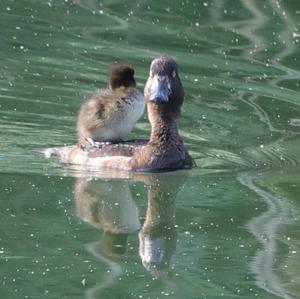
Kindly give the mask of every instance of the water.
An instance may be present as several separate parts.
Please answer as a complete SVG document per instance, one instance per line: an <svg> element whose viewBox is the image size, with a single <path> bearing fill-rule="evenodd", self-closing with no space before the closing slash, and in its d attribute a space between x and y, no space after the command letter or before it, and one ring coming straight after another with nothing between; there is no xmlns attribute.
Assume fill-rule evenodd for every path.
<svg viewBox="0 0 300 299"><path fill-rule="evenodd" d="M178 1L123 1L67 0L63 1L3 0L0 5L0 139L0 203L1 207L0 264L0 298L268 298L300 298L300 219L299 133L300 119L299 84L300 70L300 4L294 0ZM129 62L135 67L138 86L141 90L148 75L151 58L165 52L177 58L186 95L181 122L181 134L198 167L192 170L164 174L140 175L115 172L85 173L54 160L44 159L37 151L42 148L76 143L74 125L77 111L82 98L97 88L106 86L108 69L113 62ZM145 115L129 138L148 136L149 126Z"/></svg>

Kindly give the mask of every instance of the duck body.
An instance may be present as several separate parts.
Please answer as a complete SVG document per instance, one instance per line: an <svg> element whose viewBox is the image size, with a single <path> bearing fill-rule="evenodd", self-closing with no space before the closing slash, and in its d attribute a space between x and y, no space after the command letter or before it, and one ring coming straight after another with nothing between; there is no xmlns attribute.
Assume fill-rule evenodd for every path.
<svg viewBox="0 0 300 299"><path fill-rule="evenodd" d="M135 124L144 113L145 103L143 95L139 90L135 88L134 71L129 65L116 65L111 70L108 89L99 90L94 94L86 99L80 109L77 120L77 129L79 140L79 145L84 146L90 145L96 142L115 142L123 140L131 131Z"/></svg>
<svg viewBox="0 0 300 299"><path fill-rule="evenodd" d="M181 142L179 143L176 142L167 144L158 147L157 144L153 144L147 140L140 140L130 141L122 143L112 144L103 144L98 148L94 147L85 152L85 150L76 148L72 150L72 153L69 157L74 153L72 160L76 163L77 157L85 156L84 160L78 160L79 164L85 164L89 166L89 168L101 168L118 169L127 171L144 172L154 172L171 171L179 169L190 169L193 164L192 158Z"/></svg>
<svg viewBox="0 0 300 299"><path fill-rule="evenodd" d="M134 170L151 171L167 171L171 170L191 168L193 164L192 159L188 152L185 148L178 132L178 125L180 116L180 112L184 97L184 91L178 73L178 66L174 59L167 56L162 56L153 60L151 64L149 76L144 89L144 94L147 104L148 116L151 126L151 133L149 141L145 146L136 152L132 159L131 165Z"/></svg>
<svg viewBox="0 0 300 299"><path fill-rule="evenodd" d="M100 147L85 148L73 146L65 149L66 150L55 149L46 153L47 156L60 156L64 162L83 165L89 169L112 169L141 172L154 172L167 171L192 168L193 164L193 160L184 146L178 131L178 125L184 93L178 73L177 64L175 60L167 56L155 58L151 64L149 77L145 86L144 93L145 99L147 104L148 116L151 126L151 134L149 140L138 140L114 144L100 143Z"/></svg>

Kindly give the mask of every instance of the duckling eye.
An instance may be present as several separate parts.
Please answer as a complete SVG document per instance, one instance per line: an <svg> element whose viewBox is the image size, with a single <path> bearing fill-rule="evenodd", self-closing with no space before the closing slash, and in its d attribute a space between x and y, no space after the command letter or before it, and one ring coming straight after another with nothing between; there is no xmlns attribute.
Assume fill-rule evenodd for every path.
<svg viewBox="0 0 300 299"><path fill-rule="evenodd" d="M172 78L175 78L176 77L176 73L175 69L172 73Z"/></svg>

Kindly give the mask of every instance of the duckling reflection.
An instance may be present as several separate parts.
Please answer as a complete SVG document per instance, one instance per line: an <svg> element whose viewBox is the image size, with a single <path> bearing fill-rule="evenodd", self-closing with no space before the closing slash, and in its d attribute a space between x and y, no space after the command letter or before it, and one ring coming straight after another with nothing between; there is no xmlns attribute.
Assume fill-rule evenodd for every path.
<svg viewBox="0 0 300 299"><path fill-rule="evenodd" d="M116 180L112 181L92 179L86 179L77 179L75 190L76 210L78 217L87 222L95 227L104 231L101 243L103 253L107 256L119 256L125 253L126 249L128 234L139 230L140 225L138 209L133 199L129 189L128 182Z"/></svg>
<svg viewBox="0 0 300 299"><path fill-rule="evenodd" d="M175 252L176 247L177 237L175 226L175 202L176 196L185 182L186 176L186 172L179 171L179 172L147 174L149 173L132 174L127 179L143 183L147 188L148 205L144 222L142 228L139 219L139 213L135 202L130 191L128 180L120 180L112 179L108 180L86 179L78 179L75 188L75 194L77 215L82 219L95 227L104 231L103 237L101 243L103 253L107 256L114 257L122 255L126 252L127 239L129 234L139 230L139 253L143 266L154 276L159 276L166 275L169 271L171 267L171 259ZM122 178L122 173L115 173L116 177Z"/></svg>

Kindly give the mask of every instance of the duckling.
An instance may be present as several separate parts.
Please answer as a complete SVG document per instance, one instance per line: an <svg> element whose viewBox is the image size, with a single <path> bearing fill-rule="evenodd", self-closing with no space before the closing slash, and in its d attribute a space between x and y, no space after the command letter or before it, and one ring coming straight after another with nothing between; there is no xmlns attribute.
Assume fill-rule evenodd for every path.
<svg viewBox="0 0 300 299"><path fill-rule="evenodd" d="M134 70L130 65L124 64L117 64L111 69L109 77L109 88L100 90L91 96L87 98L80 108L77 120L77 129L80 147L86 147L90 145L96 145L96 142L113 142L122 141L132 131L133 127L143 114L145 107L145 103L143 95L139 90L135 88L136 84L134 76Z"/></svg>

